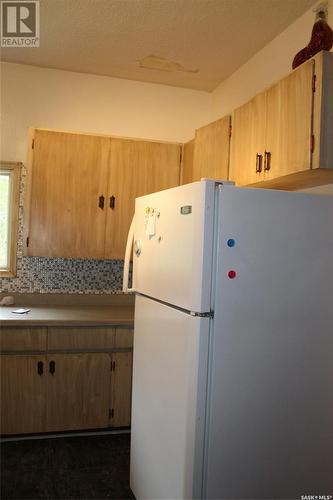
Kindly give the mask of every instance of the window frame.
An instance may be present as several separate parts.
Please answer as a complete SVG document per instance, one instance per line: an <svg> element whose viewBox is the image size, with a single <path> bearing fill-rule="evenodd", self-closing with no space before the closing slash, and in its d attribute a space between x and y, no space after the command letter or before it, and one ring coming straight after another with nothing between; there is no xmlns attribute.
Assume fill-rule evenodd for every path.
<svg viewBox="0 0 333 500"><path fill-rule="evenodd" d="M8 226L9 230L9 237L8 266L5 268L0 268L0 278L10 278L16 276L17 249L19 214L19 202L20 194L19 190L21 169L22 163L16 162L12 162L0 161L0 172L9 172L11 181L10 204L9 212L10 214L10 218Z"/></svg>

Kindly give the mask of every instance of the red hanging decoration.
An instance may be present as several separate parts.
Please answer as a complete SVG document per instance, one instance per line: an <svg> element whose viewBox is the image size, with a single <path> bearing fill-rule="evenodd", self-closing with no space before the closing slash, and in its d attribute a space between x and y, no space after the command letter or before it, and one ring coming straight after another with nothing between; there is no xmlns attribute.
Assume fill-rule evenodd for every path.
<svg viewBox="0 0 333 500"><path fill-rule="evenodd" d="M314 25L312 30L311 39L308 45L296 54L292 64L292 69L294 69L298 66L314 56L314 55L323 50L329 51L333 45L333 31L330 27L327 22L327 6L321 5L316 10L316 16Z"/></svg>

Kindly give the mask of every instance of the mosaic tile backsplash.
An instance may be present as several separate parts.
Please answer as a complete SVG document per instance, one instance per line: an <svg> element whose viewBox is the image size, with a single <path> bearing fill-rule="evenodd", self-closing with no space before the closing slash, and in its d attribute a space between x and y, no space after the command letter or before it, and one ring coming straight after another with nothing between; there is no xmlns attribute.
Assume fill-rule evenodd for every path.
<svg viewBox="0 0 333 500"><path fill-rule="evenodd" d="M26 170L23 165L21 174L18 239L17 252L17 276L13 278L0 278L0 293L60 293L106 294L120 293L122 285L123 260L99 260L48 258L44 257L23 257L23 210L26 180Z"/></svg>

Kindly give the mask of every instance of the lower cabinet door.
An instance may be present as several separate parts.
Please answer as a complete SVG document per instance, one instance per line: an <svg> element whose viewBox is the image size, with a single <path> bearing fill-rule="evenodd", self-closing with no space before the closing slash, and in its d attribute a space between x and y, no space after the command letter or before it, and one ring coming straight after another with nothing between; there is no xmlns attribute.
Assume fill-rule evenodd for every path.
<svg viewBox="0 0 333 500"><path fill-rule="evenodd" d="M47 408L46 431L57 431L100 428L109 427L109 402L111 373L110 366L110 355L101 353L93 354L49 354L47 358Z"/></svg>
<svg viewBox="0 0 333 500"><path fill-rule="evenodd" d="M118 352L112 354L112 371L111 394L111 404L112 408L110 414L110 426L117 427L126 427L131 425L131 404L132 382L132 367L133 357L132 352Z"/></svg>
<svg viewBox="0 0 333 500"><path fill-rule="evenodd" d="M1 366L1 434L17 434L41 432L45 431L45 408L46 386L46 357L37 355L2 355L0 360Z"/></svg>

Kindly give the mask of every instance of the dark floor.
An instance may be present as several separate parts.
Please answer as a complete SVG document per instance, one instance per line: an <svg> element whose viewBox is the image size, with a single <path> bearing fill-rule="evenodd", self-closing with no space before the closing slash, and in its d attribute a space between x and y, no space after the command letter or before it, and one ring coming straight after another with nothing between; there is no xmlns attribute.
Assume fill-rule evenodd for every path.
<svg viewBox="0 0 333 500"><path fill-rule="evenodd" d="M66 437L47 439L7 442L1 444L1 499L33 500L42 499L54 500L85 499L105 500L110 499L135 499L129 487L129 460L130 438L129 434L106 435L81 437Z"/></svg>

